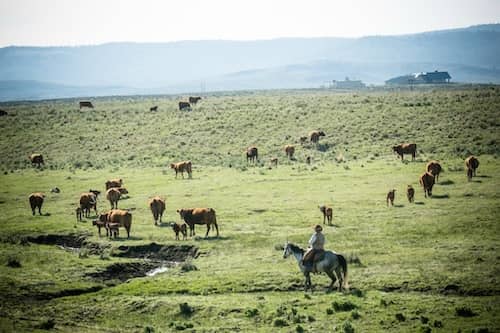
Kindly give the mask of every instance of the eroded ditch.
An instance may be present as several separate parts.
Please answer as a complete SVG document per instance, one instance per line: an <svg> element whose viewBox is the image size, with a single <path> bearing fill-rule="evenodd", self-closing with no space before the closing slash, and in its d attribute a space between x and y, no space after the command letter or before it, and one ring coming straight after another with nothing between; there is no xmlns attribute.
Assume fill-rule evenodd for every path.
<svg viewBox="0 0 500 333"><path fill-rule="evenodd" d="M15 241L25 245L33 244L54 245L69 251L82 253L83 250L87 255L102 255L106 252L108 256L114 257L135 259L136 261L112 263L102 269L96 271L83 274L84 277L89 278L108 287L119 284L131 279L155 275L161 273L190 259L199 257L198 247L191 245L169 245L153 243L148 244L112 247L111 244L94 243L86 239L91 235L85 234L71 234L65 235L50 234L46 235L27 236ZM68 296L74 296L97 291L103 288L103 286L93 286L88 288L60 290L54 293L35 293L29 297L39 299L50 299Z"/></svg>

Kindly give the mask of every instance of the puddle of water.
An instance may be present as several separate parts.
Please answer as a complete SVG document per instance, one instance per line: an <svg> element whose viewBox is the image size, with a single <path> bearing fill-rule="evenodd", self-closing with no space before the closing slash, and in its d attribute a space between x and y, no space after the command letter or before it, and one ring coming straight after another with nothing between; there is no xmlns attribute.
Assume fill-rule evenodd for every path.
<svg viewBox="0 0 500 333"><path fill-rule="evenodd" d="M155 276L155 275L163 273L167 271L168 269L168 267L164 266L160 266L162 267L158 267L152 270L147 272L146 275L146 276L151 277Z"/></svg>

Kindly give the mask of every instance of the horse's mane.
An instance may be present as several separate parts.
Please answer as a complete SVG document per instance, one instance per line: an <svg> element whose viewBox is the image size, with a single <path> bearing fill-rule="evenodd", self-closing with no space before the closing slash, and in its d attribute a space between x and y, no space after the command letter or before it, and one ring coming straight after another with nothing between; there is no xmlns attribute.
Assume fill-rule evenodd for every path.
<svg viewBox="0 0 500 333"><path fill-rule="evenodd" d="M304 253L304 250L298 246L292 243L289 243L288 245L291 249L292 251L296 252L300 252Z"/></svg>

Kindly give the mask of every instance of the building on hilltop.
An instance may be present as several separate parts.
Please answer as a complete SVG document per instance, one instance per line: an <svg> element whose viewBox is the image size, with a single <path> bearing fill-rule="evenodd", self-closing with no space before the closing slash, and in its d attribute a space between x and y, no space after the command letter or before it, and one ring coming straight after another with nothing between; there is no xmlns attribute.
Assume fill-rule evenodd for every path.
<svg viewBox="0 0 500 333"><path fill-rule="evenodd" d="M444 71L445 72L437 71L432 72L424 72L405 75L392 78L384 82L387 85L401 85L410 84L408 85L417 84L433 84L450 83L451 77L448 72Z"/></svg>
<svg viewBox="0 0 500 333"><path fill-rule="evenodd" d="M350 80L347 76L344 81L340 81L332 80L329 84L329 88L334 89L361 89L366 87L366 85L360 80Z"/></svg>

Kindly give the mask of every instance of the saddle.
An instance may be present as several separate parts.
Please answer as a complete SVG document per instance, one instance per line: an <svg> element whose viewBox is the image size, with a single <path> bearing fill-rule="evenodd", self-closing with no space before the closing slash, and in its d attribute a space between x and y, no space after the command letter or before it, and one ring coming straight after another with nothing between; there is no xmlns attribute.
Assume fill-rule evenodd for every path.
<svg viewBox="0 0 500 333"><path fill-rule="evenodd" d="M317 269L316 268L316 263L324 259L325 251L323 250L314 250L314 255L311 255L309 252L304 259L304 265L313 273L318 273Z"/></svg>

